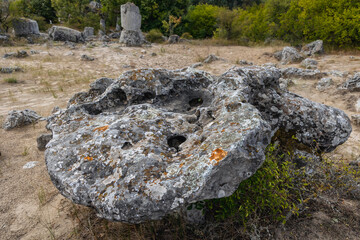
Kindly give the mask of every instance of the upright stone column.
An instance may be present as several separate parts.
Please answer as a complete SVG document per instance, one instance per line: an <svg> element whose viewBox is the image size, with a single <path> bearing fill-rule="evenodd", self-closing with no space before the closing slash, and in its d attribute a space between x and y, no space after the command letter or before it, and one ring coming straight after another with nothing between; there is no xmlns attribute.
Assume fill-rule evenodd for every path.
<svg viewBox="0 0 360 240"><path fill-rule="evenodd" d="M141 15L138 7L133 3L128 2L127 4L121 5L121 25L123 29L121 33L120 39L120 43L123 43L127 45L125 46L139 46L146 42L140 28L141 28Z"/></svg>
<svg viewBox="0 0 360 240"><path fill-rule="evenodd" d="M106 35L106 24L104 19L100 19L100 29L99 34L102 35Z"/></svg>
<svg viewBox="0 0 360 240"><path fill-rule="evenodd" d="M121 17L117 17L116 24L116 31L119 32L121 31L121 26L119 24L121 19L119 18Z"/></svg>

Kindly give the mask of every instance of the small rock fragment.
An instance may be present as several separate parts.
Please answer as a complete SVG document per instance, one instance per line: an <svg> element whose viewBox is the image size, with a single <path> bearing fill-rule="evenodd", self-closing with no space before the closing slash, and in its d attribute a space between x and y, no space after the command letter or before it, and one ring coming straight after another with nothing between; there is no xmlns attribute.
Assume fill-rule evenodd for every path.
<svg viewBox="0 0 360 240"><path fill-rule="evenodd" d="M353 77L348 78L348 80L340 87L343 89L351 91L360 91L360 72L356 72Z"/></svg>
<svg viewBox="0 0 360 240"><path fill-rule="evenodd" d="M360 125L360 114L355 114L357 115L352 115L351 118L355 125Z"/></svg>
<svg viewBox="0 0 360 240"><path fill-rule="evenodd" d="M179 42L180 38L178 35L173 35L169 36L167 43L168 42L170 44L175 44Z"/></svg>
<svg viewBox="0 0 360 240"><path fill-rule="evenodd" d="M203 62L207 64L212 63L212 62L221 60L219 57L213 54L210 54Z"/></svg>
<svg viewBox="0 0 360 240"><path fill-rule="evenodd" d="M38 137L37 140L37 144L38 150L43 151L46 149L46 145L52 138L52 134L50 133L46 133L48 134L43 134Z"/></svg>
<svg viewBox="0 0 360 240"><path fill-rule="evenodd" d="M94 58L85 54L84 53L81 57L81 60L84 61L94 61Z"/></svg>
<svg viewBox="0 0 360 240"><path fill-rule="evenodd" d="M39 162L37 161L33 161L26 163L23 167L23 169L29 169L33 168L39 164Z"/></svg>

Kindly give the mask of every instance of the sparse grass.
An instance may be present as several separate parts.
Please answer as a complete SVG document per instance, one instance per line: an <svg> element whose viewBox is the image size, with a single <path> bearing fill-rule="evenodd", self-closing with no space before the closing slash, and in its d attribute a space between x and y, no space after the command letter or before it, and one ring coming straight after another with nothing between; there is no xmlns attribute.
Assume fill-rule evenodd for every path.
<svg viewBox="0 0 360 240"><path fill-rule="evenodd" d="M22 153L20 154L23 156L28 156L29 154L29 147L24 147L24 149Z"/></svg>
<svg viewBox="0 0 360 240"><path fill-rule="evenodd" d="M45 205L46 201L47 203L47 198L46 193L43 187L41 187L38 192L38 198L40 207L41 206Z"/></svg>
<svg viewBox="0 0 360 240"><path fill-rule="evenodd" d="M18 81L16 78L12 77L10 78L6 78L5 77L4 82L11 84L15 84L19 82Z"/></svg>

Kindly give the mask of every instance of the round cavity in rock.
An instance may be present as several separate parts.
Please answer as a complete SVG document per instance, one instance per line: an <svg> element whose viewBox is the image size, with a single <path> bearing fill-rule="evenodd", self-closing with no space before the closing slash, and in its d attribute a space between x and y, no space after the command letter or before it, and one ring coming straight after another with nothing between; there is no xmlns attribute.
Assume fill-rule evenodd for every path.
<svg viewBox="0 0 360 240"><path fill-rule="evenodd" d="M125 142L122 147L123 150L127 150L131 148L132 146L133 145L129 142Z"/></svg>
<svg viewBox="0 0 360 240"><path fill-rule="evenodd" d="M203 103L203 99L201 98L194 98L190 100L189 103L189 104L191 108L201 106Z"/></svg>
<svg viewBox="0 0 360 240"><path fill-rule="evenodd" d="M133 100L133 102L138 104L146 102L155 98L157 96L154 93L150 92L146 92L144 93L141 95L140 95Z"/></svg>
<svg viewBox="0 0 360 240"><path fill-rule="evenodd" d="M102 113L102 110L98 109L95 107L91 105L84 105L83 108L88 114L93 115L98 115Z"/></svg>
<svg viewBox="0 0 360 240"><path fill-rule="evenodd" d="M169 146L174 148L178 151L179 151L179 147L182 143L186 141L186 137L179 135L175 135L177 136L172 136L168 138L167 142Z"/></svg>

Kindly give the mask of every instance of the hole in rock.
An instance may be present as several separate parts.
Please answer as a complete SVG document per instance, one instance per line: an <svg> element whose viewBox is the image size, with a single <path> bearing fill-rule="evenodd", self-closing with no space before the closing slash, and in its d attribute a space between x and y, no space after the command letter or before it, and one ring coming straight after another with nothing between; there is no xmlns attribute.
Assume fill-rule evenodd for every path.
<svg viewBox="0 0 360 240"><path fill-rule="evenodd" d="M154 93L150 92L146 92L141 95L136 97L133 101L133 102L138 104L146 102L155 98L157 96Z"/></svg>
<svg viewBox="0 0 360 240"><path fill-rule="evenodd" d="M191 108L201 106L203 103L203 99L201 98L194 98L190 100L189 103L189 104Z"/></svg>
<svg viewBox="0 0 360 240"><path fill-rule="evenodd" d="M91 115L98 115L102 113L102 110L96 108L95 106L91 105L84 105L83 107L86 112Z"/></svg>
<svg viewBox="0 0 360 240"><path fill-rule="evenodd" d="M133 145L129 142L125 142L122 147L123 150L127 150L131 148L132 146Z"/></svg>
<svg viewBox="0 0 360 240"><path fill-rule="evenodd" d="M109 93L109 97L114 101L117 106L125 103L123 102L126 102L127 98L126 93L121 89L115 89L110 95Z"/></svg>
<svg viewBox="0 0 360 240"><path fill-rule="evenodd" d="M175 135L177 136L172 136L168 138L167 142L169 146L174 148L178 151L179 151L179 147L182 143L186 141L186 137L179 135Z"/></svg>

